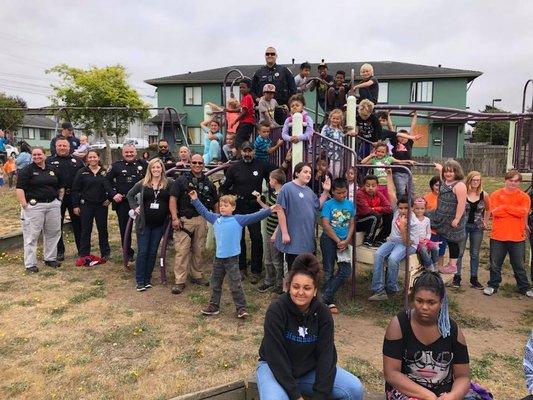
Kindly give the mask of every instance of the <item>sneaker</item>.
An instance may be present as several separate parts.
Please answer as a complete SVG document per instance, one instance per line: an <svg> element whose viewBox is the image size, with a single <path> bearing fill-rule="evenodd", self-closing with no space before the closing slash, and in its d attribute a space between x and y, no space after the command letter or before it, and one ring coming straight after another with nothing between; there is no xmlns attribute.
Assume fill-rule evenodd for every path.
<svg viewBox="0 0 533 400"><path fill-rule="evenodd" d="M152 286L151 282L146 283L144 285L145 289L148 289L153 288L153 284Z"/></svg>
<svg viewBox="0 0 533 400"><path fill-rule="evenodd" d="M257 287L258 292L263 293L267 292L273 285L264 283L261 285Z"/></svg>
<svg viewBox="0 0 533 400"><path fill-rule="evenodd" d="M65 260L65 256L64 253L59 253L58 251L56 259L60 262Z"/></svg>
<svg viewBox="0 0 533 400"><path fill-rule="evenodd" d="M372 247L372 242L368 240L364 240L363 242L363 246L370 247Z"/></svg>
<svg viewBox="0 0 533 400"><path fill-rule="evenodd" d="M33 266L26 268L26 271L29 273L35 273L39 272L39 270L37 266Z"/></svg>
<svg viewBox="0 0 533 400"><path fill-rule="evenodd" d="M483 289L483 293L488 296L490 296L494 294L497 290L495 288L488 286Z"/></svg>
<svg viewBox="0 0 533 400"><path fill-rule="evenodd" d="M243 319L248 316L249 316L249 314L246 309L246 308L243 307L237 310L237 318L239 318Z"/></svg>
<svg viewBox="0 0 533 400"><path fill-rule="evenodd" d="M209 304L201 310L201 313L204 315L215 315L219 314L220 311L219 308L212 304Z"/></svg>
<svg viewBox="0 0 533 400"><path fill-rule="evenodd" d="M136 286L136 290L139 292L145 291L146 289L145 285L141 284L137 284Z"/></svg>
<svg viewBox="0 0 533 400"><path fill-rule="evenodd" d="M253 273L251 274L250 275L249 282L254 285L258 283L260 280L261 279L259 275Z"/></svg>
<svg viewBox="0 0 533 400"><path fill-rule="evenodd" d="M202 277L202 278L191 279L191 282L194 284L201 286L209 286L209 281L206 279Z"/></svg>
<svg viewBox="0 0 533 400"><path fill-rule="evenodd" d="M456 274L457 272L457 265L452 265L448 264L441 268L439 268L439 272L442 274Z"/></svg>
<svg viewBox="0 0 533 400"><path fill-rule="evenodd" d="M461 276L457 275L454 275L453 279L452 284L454 287L461 287Z"/></svg>
<svg viewBox="0 0 533 400"><path fill-rule="evenodd" d="M524 293L525 296L531 298L533 298L533 289L530 289Z"/></svg>
<svg viewBox="0 0 533 400"><path fill-rule="evenodd" d="M53 268L57 268L61 266L61 265L58 261L52 260L54 261L44 261L45 265Z"/></svg>
<svg viewBox="0 0 533 400"><path fill-rule="evenodd" d="M374 241L371 245L372 248L378 248L385 243L383 242L385 241L378 240L376 241Z"/></svg>
<svg viewBox="0 0 533 400"><path fill-rule="evenodd" d="M331 314L335 315L339 314L339 311L336 305L332 303L333 304L329 304L328 307Z"/></svg>
<svg viewBox="0 0 533 400"><path fill-rule="evenodd" d="M383 290L373 294L372 296L367 299L370 301L381 301L388 300L388 296L385 290Z"/></svg>
<svg viewBox="0 0 533 400"><path fill-rule="evenodd" d="M171 287L173 288L171 290L172 294L180 294L184 291L185 287L185 284L177 284Z"/></svg>
<svg viewBox="0 0 533 400"><path fill-rule="evenodd" d="M483 284L482 286L478 280L477 276L475 276L470 278L470 285L471 287L479 290L483 290Z"/></svg>
<svg viewBox="0 0 533 400"><path fill-rule="evenodd" d="M76 267L77 266L81 266L79 267L86 265L86 257L78 257L75 262Z"/></svg>

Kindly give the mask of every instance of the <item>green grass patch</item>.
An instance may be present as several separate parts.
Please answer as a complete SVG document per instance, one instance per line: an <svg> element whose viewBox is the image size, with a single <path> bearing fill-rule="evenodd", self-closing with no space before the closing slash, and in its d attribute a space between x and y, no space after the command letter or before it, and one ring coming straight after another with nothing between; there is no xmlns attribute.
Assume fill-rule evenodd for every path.
<svg viewBox="0 0 533 400"><path fill-rule="evenodd" d="M21 394L25 391L30 387L29 383L25 381L17 381L11 383L7 385L2 386L2 390L7 394L10 396L15 396Z"/></svg>
<svg viewBox="0 0 533 400"><path fill-rule="evenodd" d="M70 304L78 304L86 302L94 298L105 298L105 288L102 286L98 286L88 290L84 290L76 295L70 298L69 301Z"/></svg>
<svg viewBox="0 0 533 400"><path fill-rule="evenodd" d="M46 365L43 369L43 373L46 375L51 375L59 373L63 371L65 367L65 363L60 361L56 361Z"/></svg>
<svg viewBox="0 0 533 400"><path fill-rule="evenodd" d="M199 292L192 292L188 294L188 299L194 303L197 304L206 304L208 301L206 294Z"/></svg>
<svg viewBox="0 0 533 400"><path fill-rule="evenodd" d="M0 282L0 292L6 292L10 290L14 285L17 282L14 280L10 280L12 281L8 281Z"/></svg>
<svg viewBox="0 0 533 400"><path fill-rule="evenodd" d="M54 317L60 317L64 314L65 314L68 309L68 305L64 305L56 307L55 307L51 310L50 315Z"/></svg>
<svg viewBox="0 0 533 400"><path fill-rule="evenodd" d="M486 317L479 317L461 310L458 303L455 298L449 296L449 306L450 316L456 321L457 325L463 328L469 328L481 330L494 329L496 327L490 318Z"/></svg>
<svg viewBox="0 0 533 400"><path fill-rule="evenodd" d="M154 327L145 321L141 321L139 322L117 327L105 333L101 339L101 343L110 344L114 346L123 346L132 343L140 347L147 349L152 349L160 346L161 340Z"/></svg>
<svg viewBox="0 0 533 400"><path fill-rule="evenodd" d="M521 324L522 324L528 327L533 327L533 309L529 309L522 312L520 320Z"/></svg>
<svg viewBox="0 0 533 400"><path fill-rule="evenodd" d="M383 388L383 376L380 370L376 368L369 362L361 358L353 356L347 359L343 367L344 369L358 377L361 381L365 383L365 387L374 390L378 390L379 388Z"/></svg>
<svg viewBox="0 0 533 400"><path fill-rule="evenodd" d="M481 379L485 380L495 378L491 372L501 370L501 368L496 368L496 364L503 364L503 369L518 379L522 376L522 358L507 354L502 354L491 351L486 353L480 358L472 360L470 364L472 379Z"/></svg>
<svg viewBox="0 0 533 400"><path fill-rule="evenodd" d="M340 313L351 317L359 316L364 311L364 307L362 305L351 302L345 302L347 303L342 303L340 306Z"/></svg>

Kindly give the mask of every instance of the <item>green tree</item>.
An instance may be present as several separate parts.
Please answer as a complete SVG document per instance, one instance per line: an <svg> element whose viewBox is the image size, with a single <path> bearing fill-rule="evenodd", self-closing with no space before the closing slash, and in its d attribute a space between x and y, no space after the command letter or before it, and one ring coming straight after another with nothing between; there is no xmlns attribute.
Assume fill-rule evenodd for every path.
<svg viewBox="0 0 533 400"><path fill-rule="evenodd" d="M22 111L0 110L0 129L10 132L17 131L22 124L24 116L24 112ZM9 96L4 93L0 93L0 108L26 108L27 106L26 102L21 98L17 97Z"/></svg>
<svg viewBox="0 0 533 400"><path fill-rule="evenodd" d="M129 124L139 118L145 120L149 115L147 105L141 99L139 95L127 82L128 76L124 67L120 65L110 66L99 68L93 66L87 70L71 67L65 64L59 64L45 72L58 74L62 82L58 85L52 85L54 93L51 99L54 105L69 107L127 107L132 109L122 110L68 110L68 116L73 124L85 127L85 130L92 130L104 139L106 145L106 160L111 161L111 151L109 143L109 136L122 136L127 133Z"/></svg>
<svg viewBox="0 0 533 400"><path fill-rule="evenodd" d="M505 145L508 143L509 127L509 121L480 121L475 123L473 133L473 142L488 142L494 145ZM486 113L501 113L508 112L497 108L494 108L490 105L486 105L484 110L480 111Z"/></svg>

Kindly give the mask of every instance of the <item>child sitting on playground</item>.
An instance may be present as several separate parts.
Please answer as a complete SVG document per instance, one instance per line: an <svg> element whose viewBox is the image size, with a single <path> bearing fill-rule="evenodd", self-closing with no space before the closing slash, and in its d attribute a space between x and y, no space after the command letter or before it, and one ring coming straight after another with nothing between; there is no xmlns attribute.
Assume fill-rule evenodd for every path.
<svg viewBox="0 0 533 400"><path fill-rule="evenodd" d="M203 156L205 164L209 164L218 162L221 158L221 144L223 139L223 135L220 131L220 124L215 118L210 120L203 121L200 123L203 133L204 131L204 152Z"/></svg>
<svg viewBox="0 0 533 400"><path fill-rule="evenodd" d="M189 193L193 205L200 215L213 225L216 245L216 250L210 284L212 293L209 304L200 311L205 315L214 315L219 314L223 280L226 274L228 275L230 288L236 308L238 318L244 318L249 315L246 309L246 301L243 289L239 267L240 244L243 227L257 222L270 215L275 206L247 215L233 215L236 205L236 198L232 195L220 196L219 203L220 214L210 212L200 201L196 191L192 189Z"/></svg>
<svg viewBox="0 0 533 400"><path fill-rule="evenodd" d="M258 135L256 138L254 145L255 154L255 158L263 161L268 164L270 154L275 153L283 144L281 137L273 147L272 142L270 138L271 129L271 125L266 121L262 121L259 125Z"/></svg>
<svg viewBox="0 0 533 400"><path fill-rule="evenodd" d="M367 175L364 178L362 187L357 190L356 195L356 205L357 219L356 230L365 232L363 245L373 247L379 247L385 240L391 231L392 213L391 203L389 202L389 198L378 191L378 178L373 175ZM377 233L379 228L381 228L378 235Z"/></svg>
<svg viewBox="0 0 533 400"><path fill-rule="evenodd" d="M329 307L331 314L337 314L338 310L334 302L335 294L340 287L347 281L351 274L351 257L349 244L351 243L354 230L354 217L355 213L354 204L347 199L348 190L347 181L343 178L337 178L332 181L331 191L332 198L326 201L323 206L321 213L323 232L320 239L320 245L323 259L324 281L324 285L322 289L323 301ZM335 275L334 270L335 261L337 261L338 269Z"/></svg>
<svg viewBox="0 0 533 400"><path fill-rule="evenodd" d="M371 143L375 143L382 139L383 135L381 125L377 117L373 112L374 108L374 104L366 99L361 101L358 107L358 113L356 117L356 121L357 129L356 134L364 140L360 145L358 149L358 156L362 159L366 157L371 153L372 147Z"/></svg>
<svg viewBox="0 0 533 400"><path fill-rule="evenodd" d="M374 76L373 65L366 63L361 66L360 71L360 75L363 79L362 82L355 85L351 88L351 91L359 90L358 102L366 99L371 101L372 103L376 104L378 100L379 92L379 85L378 81Z"/></svg>
<svg viewBox="0 0 533 400"><path fill-rule="evenodd" d="M388 155L388 148L385 142L377 142L374 147L374 152L368 156L361 160L361 164L368 164L374 166L373 171L374 175L378 177L378 190L386 196L388 196L387 183L387 173L385 168L375 168L378 167L388 166L392 164L400 164L413 165L415 161L409 160L400 160Z"/></svg>
<svg viewBox="0 0 533 400"><path fill-rule="evenodd" d="M327 102L326 106L328 112L336 108L342 109L346 103L346 93L348 92L349 86L345 82L345 77L346 75L344 71L340 70L336 72L334 82L329 88L327 92Z"/></svg>
<svg viewBox="0 0 533 400"><path fill-rule="evenodd" d="M313 133L313 122L310 116L304 110L305 104L305 100L302 94L294 94L289 100L290 115L285 121L282 131L282 136L285 141L293 143L297 143L300 141L310 141ZM303 117L303 124L304 132L297 137L292 134L293 122L293 115L296 113L301 113Z"/></svg>
<svg viewBox="0 0 533 400"><path fill-rule="evenodd" d="M400 263L406 256L406 251L410 254L415 253L418 243L417 228L417 224L415 215L411 215L410 222L410 233L408 237L407 230L408 214L409 206L408 199L404 196L397 198L392 178L392 172L388 168L387 181L391 203L395 205L391 233L386 242L379 247L374 255L374 263L371 290L375 293L368 299L371 301L379 301L389 299L387 293L392 294L401 291L397 283ZM385 272L385 260L387 260L388 268Z"/></svg>
<svg viewBox="0 0 533 400"><path fill-rule="evenodd" d="M265 84L263 87L263 96L259 99L258 106L259 115L260 123L264 122L268 123L270 127L274 128L279 126L275 120L275 111L278 104L274 97L276 89L275 85L271 84Z"/></svg>
<svg viewBox="0 0 533 400"><path fill-rule="evenodd" d="M414 200L413 212L416 218L417 228L417 237L420 239L417 247L417 253L424 268L434 271L437 271L436 263L438 262L439 256L439 243L431 241L431 234L430 219L425 215L426 209L426 201L421 197Z"/></svg>
<svg viewBox="0 0 533 400"><path fill-rule="evenodd" d="M239 100L233 97L229 99L228 98L225 110L226 130L226 135L231 134L235 135L239 124L235 122L239 115Z"/></svg>

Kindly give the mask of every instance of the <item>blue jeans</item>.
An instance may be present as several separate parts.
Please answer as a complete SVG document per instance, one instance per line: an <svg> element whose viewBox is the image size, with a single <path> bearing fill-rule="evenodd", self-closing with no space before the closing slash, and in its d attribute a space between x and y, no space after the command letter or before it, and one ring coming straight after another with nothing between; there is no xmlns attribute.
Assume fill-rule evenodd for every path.
<svg viewBox="0 0 533 400"><path fill-rule="evenodd" d="M518 242L506 241L500 241L492 239L490 241L490 278L487 286L498 289L502 280L501 275L501 271L507 252L509 255L510 261L519 291L524 295L530 288L529 282L524 267L523 263L525 252L525 241Z"/></svg>
<svg viewBox="0 0 533 400"><path fill-rule="evenodd" d="M150 282L153 270L155 265L157 252L161 238L162 238L164 225L153 227L145 226L141 231L137 233L137 240L138 252L136 262L136 282L140 285L148 284Z"/></svg>
<svg viewBox="0 0 533 400"><path fill-rule="evenodd" d="M409 189L411 196L413 202L415 198L414 185L412 178L412 175L402 172L393 172L393 180L398 196L407 196L408 190Z"/></svg>
<svg viewBox="0 0 533 400"><path fill-rule="evenodd" d="M388 241L379 247L374 255L374 264L371 290L374 292L379 292L385 289L391 293L400 291L400 288L397 282L400 262L406 257L406 247L403 242ZM408 249L409 255L413 254L417 250L410 245ZM384 268L385 259L387 259L388 269L385 283L385 266Z"/></svg>
<svg viewBox="0 0 533 400"><path fill-rule="evenodd" d="M363 400L364 389L362 384L359 379L352 374L337 366L335 379L332 391L327 399ZM286 392L276 379L266 361L259 361L257 368L257 384L260 399L279 400L290 400ZM313 396L313 386L315 382L315 369L298 378L297 379L299 391L304 395L309 396Z"/></svg>
<svg viewBox="0 0 533 400"><path fill-rule="evenodd" d="M426 268L436 268L435 265L439 258L439 248L434 248L430 250L425 246L418 246L417 253L423 266Z"/></svg>
<svg viewBox="0 0 533 400"><path fill-rule="evenodd" d="M476 224L467 223L465 228L466 230L466 236L465 240L461 243L460 248L460 253L459 257L457 261L457 271L456 275L461 277L462 265L462 260L466 247L466 243L469 238L470 242L470 277L477 277L478 273L479 261L480 257L479 256L480 249L483 237L483 230L479 228Z"/></svg>
<svg viewBox="0 0 533 400"><path fill-rule="evenodd" d="M336 276L334 273L334 268L337 257L337 245L326 233L322 233L320 240L321 252L322 252L324 275L324 285L322 289L323 303L330 304L334 303L334 297L336 292L349 278L352 271L351 264L347 262L342 262L338 263L338 270Z"/></svg>
<svg viewBox="0 0 533 400"><path fill-rule="evenodd" d="M432 232L430 240L436 242L440 242L439 248L439 252L438 254L439 258L443 257L445 255L447 243L445 239L441 237L437 234L433 234Z"/></svg>

